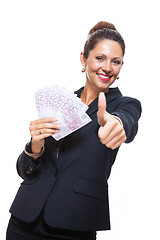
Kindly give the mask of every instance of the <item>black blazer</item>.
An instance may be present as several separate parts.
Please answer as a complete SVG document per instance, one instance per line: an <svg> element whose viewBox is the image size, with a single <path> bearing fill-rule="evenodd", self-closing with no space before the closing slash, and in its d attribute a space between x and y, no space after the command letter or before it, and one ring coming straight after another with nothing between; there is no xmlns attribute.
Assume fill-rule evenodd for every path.
<svg viewBox="0 0 160 240"><path fill-rule="evenodd" d="M34 161L23 152L19 157L17 163L17 169L19 174L24 180L21 185L10 209L11 213L18 218L26 222L31 222L35 220L43 210L44 214L44 218L47 224L52 227L74 230L93 231L110 229L109 207L108 196L108 189L107 180L109 176L119 148L113 150L108 148L100 142L98 135L99 126L97 120L98 98L91 103L87 112L92 119L90 123L61 140L57 141L52 137L45 139L45 153L38 159ZM118 88L113 88L106 94L107 104L107 111L118 116L122 120L127 137L127 143L133 140L137 132L138 126L138 122L141 112L141 106L139 101L135 99L127 97L123 97ZM79 98L82 88L76 92Z"/></svg>

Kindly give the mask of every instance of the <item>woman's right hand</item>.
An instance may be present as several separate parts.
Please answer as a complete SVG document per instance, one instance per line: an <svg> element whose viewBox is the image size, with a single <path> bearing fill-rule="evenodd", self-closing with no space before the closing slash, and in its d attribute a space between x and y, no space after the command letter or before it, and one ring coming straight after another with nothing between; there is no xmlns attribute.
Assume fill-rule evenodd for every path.
<svg viewBox="0 0 160 240"><path fill-rule="evenodd" d="M52 117L47 117L49 118L43 118L36 120L30 122L30 126L29 128L32 139L32 152L35 153L39 153L44 144L44 139L55 134L56 133L60 131L61 126L57 123L54 122L57 122L57 119Z"/></svg>

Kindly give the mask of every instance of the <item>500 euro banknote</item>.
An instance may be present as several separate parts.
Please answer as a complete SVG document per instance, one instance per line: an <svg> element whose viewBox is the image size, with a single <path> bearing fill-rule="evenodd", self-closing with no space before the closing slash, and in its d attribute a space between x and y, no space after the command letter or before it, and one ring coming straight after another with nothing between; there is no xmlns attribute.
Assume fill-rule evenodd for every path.
<svg viewBox="0 0 160 240"><path fill-rule="evenodd" d="M91 119L86 113L86 112L88 108L74 93L70 92L66 89L55 86L52 86L54 87L41 89L35 94L36 106L37 110L40 118L49 117L55 117L58 119L58 123L62 125L60 132L53 135L53 137L57 140L58 140L68 135L89 123Z"/></svg>

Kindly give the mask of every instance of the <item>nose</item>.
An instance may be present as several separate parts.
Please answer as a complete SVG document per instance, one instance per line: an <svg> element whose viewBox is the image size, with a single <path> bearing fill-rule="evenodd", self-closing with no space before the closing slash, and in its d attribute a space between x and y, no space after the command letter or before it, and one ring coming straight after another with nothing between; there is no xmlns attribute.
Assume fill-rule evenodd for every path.
<svg viewBox="0 0 160 240"><path fill-rule="evenodd" d="M107 60L104 62L103 69L105 72L111 72L112 71L112 67L111 62L110 60Z"/></svg>

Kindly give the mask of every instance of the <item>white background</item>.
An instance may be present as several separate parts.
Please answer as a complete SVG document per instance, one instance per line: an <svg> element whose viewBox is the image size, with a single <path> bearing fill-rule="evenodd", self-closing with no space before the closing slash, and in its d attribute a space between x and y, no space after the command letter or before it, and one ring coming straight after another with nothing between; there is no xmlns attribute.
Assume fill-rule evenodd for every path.
<svg viewBox="0 0 160 240"><path fill-rule="evenodd" d="M0 146L0 239L5 239L5 232L10 215L8 211L21 181L16 172L16 161L18 156L24 148L25 143L29 141L29 122L37 117L34 102L34 92L39 88L57 84L73 91L84 85L86 76L80 72L82 68L79 60L79 56L86 40L89 29L100 20L113 22L126 41L125 63L120 74L120 79L116 82L123 94L137 98L142 102L143 112L139 125L139 132L134 142L122 146L120 150L109 181L111 222L112 231L98 232L98 239L118 240L160 239L159 223L160 219L160 173L159 140L160 131L159 126L160 117L159 82L160 59L159 6L158 0L147 1L143 0L126 1L122 0L109 1L105 0L83 0L79 1L71 0L56 1L52 0L13 0L7 1L0 0L0 81L1 85L0 98L1 117L0 130L1 141Z"/></svg>

